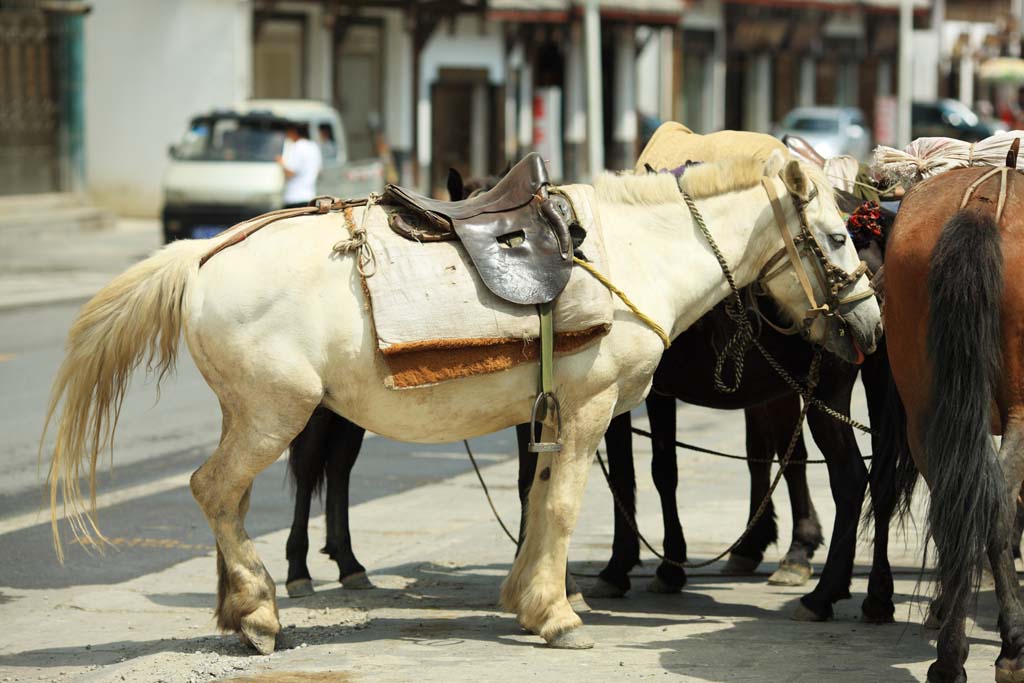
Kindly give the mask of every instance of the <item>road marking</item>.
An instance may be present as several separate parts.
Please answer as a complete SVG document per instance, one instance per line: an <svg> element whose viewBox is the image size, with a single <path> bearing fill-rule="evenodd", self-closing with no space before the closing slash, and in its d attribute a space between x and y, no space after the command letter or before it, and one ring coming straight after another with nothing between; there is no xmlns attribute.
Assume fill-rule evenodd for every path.
<svg viewBox="0 0 1024 683"><path fill-rule="evenodd" d="M186 472L165 477L160 479L98 495L97 500L97 510L114 505L188 486L191 472ZM25 513L0 521L0 535L4 535L31 527L49 521L49 515L47 510L41 509L36 511ZM102 524L102 514L99 520Z"/></svg>

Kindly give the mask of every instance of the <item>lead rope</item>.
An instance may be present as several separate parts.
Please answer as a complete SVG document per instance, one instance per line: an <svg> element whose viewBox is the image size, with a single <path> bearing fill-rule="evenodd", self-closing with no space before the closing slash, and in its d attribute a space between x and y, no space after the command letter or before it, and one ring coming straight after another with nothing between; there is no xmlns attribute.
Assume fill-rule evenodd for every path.
<svg viewBox="0 0 1024 683"><path fill-rule="evenodd" d="M713 252L731 289L730 297L726 304L726 314L737 326L736 331L716 360L714 379L716 389L723 393L735 393L741 384L745 356L751 346L755 347L766 361L791 389L816 408L837 420L868 434L874 434L869 427L833 409L815 397L802 385L772 356L755 335L742 300L742 296L724 256L714 240L692 198L685 191L679 190L697 225ZM731 360L733 364L735 382L731 387L726 385L722 377L725 363Z"/></svg>
<svg viewBox="0 0 1024 683"><path fill-rule="evenodd" d="M694 563L674 560L657 551L641 533L635 519L635 514L630 513L619 497L612 483L609 472L599 450L596 455L616 506L624 518L627 524L644 546L654 555L663 562L681 569L699 569L715 563L737 548L747 537L766 511L771 499L789 464L803 430L804 421L810 404L804 400L797 424L792 434L784 456L780 460L780 467L771 485L754 514L750 518L746 527L739 537L726 549L711 559ZM822 350L816 348L809 371L808 384L809 390L813 391L817 384Z"/></svg>

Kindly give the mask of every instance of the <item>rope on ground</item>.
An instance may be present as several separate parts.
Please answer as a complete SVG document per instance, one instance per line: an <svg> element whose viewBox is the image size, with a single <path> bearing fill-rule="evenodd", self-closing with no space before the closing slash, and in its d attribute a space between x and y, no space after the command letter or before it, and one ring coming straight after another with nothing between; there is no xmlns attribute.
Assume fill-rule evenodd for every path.
<svg viewBox="0 0 1024 683"><path fill-rule="evenodd" d="M514 545L518 545L518 540L510 532L496 508L475 458L470 446L468 440L462 440L468 456L471 462L495 518L508 538Z"/></svg>

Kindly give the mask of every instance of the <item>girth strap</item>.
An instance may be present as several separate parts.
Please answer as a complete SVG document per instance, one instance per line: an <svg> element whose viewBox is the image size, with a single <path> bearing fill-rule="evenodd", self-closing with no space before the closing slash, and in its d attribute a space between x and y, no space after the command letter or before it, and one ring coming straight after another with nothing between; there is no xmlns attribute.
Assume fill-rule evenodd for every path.
<svg viewBox="0 0 1024 683"><path fill-rule="evenodd" d="M553 353L554 341L553 318L553 302L547 302L537 305L540 322L540 391L535 400L530 423L530 437L527 451L535 453L557 453L562 451L560 406L554 392L553 371ZM552 442L535 442L535 426L538 420L553 416L555 424L555 436Z"/></svg>

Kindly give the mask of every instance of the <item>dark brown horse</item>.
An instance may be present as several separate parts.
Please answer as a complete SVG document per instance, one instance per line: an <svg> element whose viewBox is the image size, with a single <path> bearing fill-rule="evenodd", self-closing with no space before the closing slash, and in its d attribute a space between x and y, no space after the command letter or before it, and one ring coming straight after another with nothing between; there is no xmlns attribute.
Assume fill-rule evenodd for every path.
<svg viewBox="0 0 1024 683"><path fill-rule="evenodd" d="M1011 553L1012 513L1024 473L1024 354L1024 238L1024 177L1012 170L1005 174L986 167L951 171L917 185L906 196L889 241L886 259L885 316L888 351L898 396L905 408L905 425L894 425L894 442L912 457L931 489L926 529L937 549L935 611L941 622L936 660L928 671L929 682L965 682L964 666L968 652L964 621L986 560L991 563L1000 609L999 620L1002 648L996 663L996 681L1024 681L1024 615ZM992 433L1004 436L998 454L993 446Z"/></svg>

